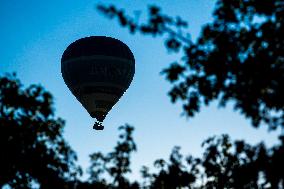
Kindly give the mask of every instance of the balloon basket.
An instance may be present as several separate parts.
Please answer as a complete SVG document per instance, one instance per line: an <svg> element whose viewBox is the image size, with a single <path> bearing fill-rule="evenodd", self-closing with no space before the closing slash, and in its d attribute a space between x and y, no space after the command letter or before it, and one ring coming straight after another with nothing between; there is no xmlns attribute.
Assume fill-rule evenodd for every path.
<svg viewBox="0 0 284 189"><path fill-rule="evenodd" d="M98 130L103 130L104 129L104 125L103 127L102 122L97 122L99 121L95 122L94 126L93 124L93 129Z"/></svg>

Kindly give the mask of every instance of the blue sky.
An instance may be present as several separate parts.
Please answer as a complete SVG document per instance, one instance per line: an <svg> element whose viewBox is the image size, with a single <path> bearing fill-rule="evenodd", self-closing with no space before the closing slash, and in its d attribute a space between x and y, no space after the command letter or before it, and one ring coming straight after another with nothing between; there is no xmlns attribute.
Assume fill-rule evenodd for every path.
<svg viewBox="0 0 284 189"><path fill-rule="evenodd" d="M182 146L182 154L200 155L202 151L200 144L206 137L228 133L234 139L244 139L253 144L264 140L269 146L276 142L278 132L268 133L265 126L259 129L255 129L250 126L250 122L237 112L230 105L224 109L218 109L216 103L204 108L192 119L181 116L181 104L172 104L167 94L171 85L158 73L173 61L180 58L172 54L168 54L163 45L163 40L159 38L153 38L149 36L130 35L127 30L120 27L117 22L106 19L95 10L95 5L101 2L108 4L112 3L126 10L131 14L137 10L146 10L148 4L160 5L165 12L173 15L179 15L189 21L189 30L193 38L197 36L203 24L212 20L211 15L215 1L202 0L190 1L179 0L173 1L128 0L112 1L108 0L100 1L93 0L75 1L52 0L48 1L24 0L20 1L14 0L5 1L0 0L0 23L1 27L0 34L0 74L15 71L25 86L34 83L42 85L54 95L56 114L66 120L64 135L66 139L79 156L79 163L85 170L89 165L89 154L99 151L108 152L114 147L118 138L118 126L128 123L135 126L134 137L138 146L138 152L133 155L132 162L133 173L131 178L138 178L139 172L142 165L151 166L154 160L161 158L167 159L174 145ZM95 131L92 128L94 121L86 111L69 91L61 77L60 66L61 55L67 46L77 39L92 35L101 35L114 37L126 43L132 51L136 60L136 73L129 89L111 111L104 122L105 130L101 132ZM147 14L143 11L142 17Z"/></svg>

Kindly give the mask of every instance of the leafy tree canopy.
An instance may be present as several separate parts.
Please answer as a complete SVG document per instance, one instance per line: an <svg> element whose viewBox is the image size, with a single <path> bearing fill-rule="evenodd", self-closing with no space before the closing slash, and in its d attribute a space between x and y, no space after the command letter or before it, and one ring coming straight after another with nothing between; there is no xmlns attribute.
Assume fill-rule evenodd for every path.
<svg viewBox="0 0 284 189"><path fill-rule="evenodd" d="M158 170L158 172L151 173L149 168L144 166L141 170L142 175L144 179L142 186L148 189L165 188L163 189L186 188L284 188L284 176L283 171L284 165L282 160L284 157L284 136L280 137L280 145L277 145L269 149L262 143L252 146L241 140L231 141L228 135L217 136L211 137L204 141L202 145L205 149L202 158L197 158L190 155L185 158L182 155L179 151L180 147L174 147L168 162L162 159L157 160L153 163Z"/></svg>
<svg viewBox="0 0 284 189"><path fill-rule="evenodd" d="M160 36L164 36L166 48L171 52L183 54L181 59L174 62L162 72L166 77L168 81L172 83L172 88L169 93L173 103L179 100L183 103L183 109L186 114L191 117L200 111L201 105L207 105L216 99L222 108L230 101L234 103L234 108L252 121L253 126L258 126L262 123L268 124L270 130L279 127L284 127L284 82L284 34L284 0L265 0L261 1L251 0L217 0L213 16L214 18L213 22L204 25L201 33L195 42L186 33L188 22L179 17L173 17L163 13L159 7L155 6L149 6L148 19L144 22L138 22L132 17L127 15L125 11L114 6L99 5L97 9L109 18L117 18L121 26L128 28L131 33L138 32L145 35Z"/></svg>
<svg viewBox="0 0 284 189"><path fill-rule="evenodd" d="M124 132L119 135L119 140L113 151L105 155L100 152L97 152L90 155L91 161L91 165L89 170L90 176L89 180L91 184L97 184L102 183L101 188L127 188L138 189L139 185L136 182L132 183L128 180L126 174L131 172L130 166L130 162L131 154L136 151L136 145L133 138L133 134L134 128L127 124L118 128ZM109 183L108 181L112 181Z"/></svg>
<svg viewBox="0 0 284 189"><path fill-rule="evenodd" d="M184 157L180 152L180 147L176 146L173 149L169 157L169 161L162 159L155 160L153 164L156 171L151 172L149 167L144 166L140 169L143 180L138 182L137 181L131 182L127 176L127 173L131 173L130 165L132 152L136 151L136 144L132 136L134 128L128 125L125 125L118 128L124 132L119 135L119 139L113 151L106 154L99 152L91 154L91 165L89 171L90 177L87 183L84 183L85 188L90 188L94 187L103 189L108 188L123 188L136 189L140 188L149 189L154 189L161 188L165 189L188 188L277 188L284 188L284 176L283 172L284 166L283 160L284 156L284 136L279 137L280 143L269 149L262 143L253 146L242 140L232 141L228 135L215 136L207 138L202 144L204 151L201 158L194 157L191 155Z"/></svg>
<svg viewBox="0 0 284 189"><path fill-rule="evenodd" d="M54 114L52 95L40 86L34 85L24 88L14 74L0 77L0 147L1 151L0 160L0 188L5 185L14 188L33 188L37 186L41 188L68 188L70 184L76 180L76 175L80 173L80 169L76 164L77 156L65 140L62 135L64 124L64 120L60 118L56 118Z"/></svg>
<svg viewBox="0 0 284 189"><path fill-rule="evenodd" d="M137 150L133 135L134 128L128 124L118 127L122 132L116 145L112 151L106 154L99 152L90 154L91 164L89 171L90 178L86 181L78 180L77 175L81 175L81 170L76 164L76 154L68 145L62 135L64 121L60 118L55 118L54 113L52 95L39 86L34 85L24 88L18 79L13 75L8 75L0 78L0 146L2 151L0 165L0 187L7 186L14 188L75 188L80 189L99 188L103 189L116 188L125 188L136 189L140 188L151 189L162 188L166 189L183 188L284 188L283 162L284 156L284 136L279 136L280 144L268 149L263 143L253 146L241 141L232 141L227 134L219 137L211 137L204 141L202 145L205 149L201 158L197 158L190 155L185 157L180 152L180 147L174 147L168 161L161 159L154 161L155 172L151 172L149 168L144 165L141 170L143 181L130 181L128 177L131 172L130 166L131 162L131 154Z"/></svg>

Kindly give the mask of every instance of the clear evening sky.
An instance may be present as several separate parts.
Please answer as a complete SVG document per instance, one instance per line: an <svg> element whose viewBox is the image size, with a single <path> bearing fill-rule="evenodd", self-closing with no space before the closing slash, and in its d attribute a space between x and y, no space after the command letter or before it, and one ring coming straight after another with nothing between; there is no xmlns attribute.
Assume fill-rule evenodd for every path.
<svg viewBox="0 0 284 189"><path fill-rule="evenodd" d="M52 0L48 1L26 0L0 0L0 74L16 72L19 79L23 82L24 86L35 83L40 84L53 94L55 101L54 106L56 110L56 115L66 119L66 126L64 132L65 138L77 153L79 158L79 163L85 171L89 164L89 154L99 151L106 153L113 149L118 138L118 126L128 123L135 126L134 138L138 146L138 152L133 155L132 160L133 177L137 178L142 165L151 166L154 160L158 158L168 158L172 148L176 145L181 146L183 155L192 154L198 156L202 153L201 142L209 136L227 133L234 139L244 139L252 144L259 143L262 139L269 146L276 142L278 132L268 133L266 125L259 129L253 128L247 120L230 106L220 110L215 103L208 107L203 107L200 113L191 119L181 116L182 110L180 104L172 104L167 94L171 86L160 74L161 70L180 57L167 53L161 38L153 38L149 36L131 35L115 21L107 19L95 10L95 6L101 2L108 4L112 3L126 10L130 15L142 9L142 19L146 14L147 5L152 4L161 6L164 12L174 16L179 15L189 21L189 31L194 39L197 36L203 24L212 20L212 13L215 1L205 0L179 0L171 1L129 0L97 1L93 0L75 1ZM104 122L105 131L96 131L92 129L94 121L70 92L61 77L60 64L61 55L67 46L77 39L91 35L108 36L116 38L127 44L134 54L136 61L136 71L133 82L128 90L111 111Z"/></svg>

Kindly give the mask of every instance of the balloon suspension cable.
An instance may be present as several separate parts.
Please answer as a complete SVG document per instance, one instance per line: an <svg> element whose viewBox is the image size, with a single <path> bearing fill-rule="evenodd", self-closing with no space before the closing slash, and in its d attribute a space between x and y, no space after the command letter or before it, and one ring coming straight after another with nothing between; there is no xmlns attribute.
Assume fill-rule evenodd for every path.
<svg viewBox="0 0 284 189"><path fill-rule="evenodd" d="M105 127L101 124L103 123L98 121L94 123L96 124L93 125L93 129L98 130L103 130L104 128Z"/></svg>

